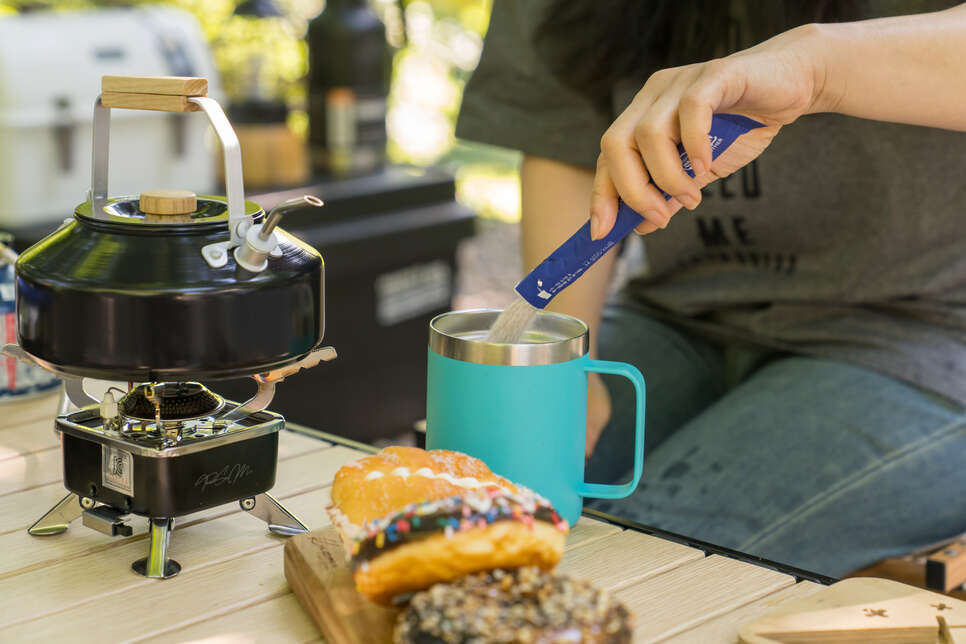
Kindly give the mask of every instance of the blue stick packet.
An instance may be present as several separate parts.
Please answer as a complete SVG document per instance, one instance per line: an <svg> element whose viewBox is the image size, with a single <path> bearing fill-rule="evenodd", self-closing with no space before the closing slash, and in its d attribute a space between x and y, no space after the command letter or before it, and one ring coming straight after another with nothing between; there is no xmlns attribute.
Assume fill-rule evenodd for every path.
<svg viewBox="0 0 966 644"><path fill-rule="evenodd" d="M579 277L615 245L644 221L643 217L620 200L615 226L604 238L597 240L591 238L589 221L567 240L516 285L516 292L535 308L542 309L559 293ZM744 116L732 114L714 114L709 134L713 161L741 135L765 125ZM679 143L677 147L683 168L691 178L695 176L683 145ZM670 195L660 190L666 199L671 199Z"/></svg>

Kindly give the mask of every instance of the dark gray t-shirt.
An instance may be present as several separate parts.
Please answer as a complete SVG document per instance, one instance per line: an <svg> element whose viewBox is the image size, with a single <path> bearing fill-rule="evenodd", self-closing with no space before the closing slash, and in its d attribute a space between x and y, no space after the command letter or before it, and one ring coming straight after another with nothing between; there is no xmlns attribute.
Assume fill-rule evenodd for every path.
<svg viewBox="0 0 966 644"><path fill-rule="evenodd" d="M680 211L665 230L644 237L648 267L628 284L627 292L658 315L725 341L742 341L808 355L823 356L864 365L966 404L966 180L966 133L868 121L835 115L812 115L784 128L756 162L708 187L696 212ZM456 135L591 168L599 151L599 139L614 115L598 113L588 101L553 78L530 48L530 36L547 2L505 2L497 0L479 68L467 87ZM616 102L631 100L629 92Z"/></svg>

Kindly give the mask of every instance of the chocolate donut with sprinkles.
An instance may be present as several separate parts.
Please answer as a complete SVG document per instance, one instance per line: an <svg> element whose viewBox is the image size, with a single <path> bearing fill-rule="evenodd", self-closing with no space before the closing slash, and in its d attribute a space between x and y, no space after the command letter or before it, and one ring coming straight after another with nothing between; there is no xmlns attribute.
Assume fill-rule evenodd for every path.
<svg viewBox="0 0 966 644"><path fill-rule="evenodd" d="M332 505L327 509L350 555L357 590L374 601L388 603L393 597L484 570L533 566L550 570L561 560L568 525L542 497L491 472L481 460L457 452L406 447L391 447L343 466L336 475L331 491Z"/></svg>

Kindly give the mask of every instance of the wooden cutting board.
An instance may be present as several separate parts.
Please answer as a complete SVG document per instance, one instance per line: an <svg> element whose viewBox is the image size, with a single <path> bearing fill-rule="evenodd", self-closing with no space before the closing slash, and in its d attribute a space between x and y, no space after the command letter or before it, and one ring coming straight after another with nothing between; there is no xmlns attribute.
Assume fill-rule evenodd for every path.
<svg viewBox="0 0 966 644"><path fill-rule="evenodd" d="M773 612L745 625L740 631L740 641L749 644L855 643L900 642L906 644L966 644L966 602L889 580L870 578L850 578L798 600L789 601Z"/></svg>
<svg viewBox="0 0 966 644"><path fill-rule="evenodd" d="M399 609L382 607L365 598L356 590L343 545L334 526L294 536L287 540L284 549L284 574L295 595L316 624L328 644L389 644Z"/></svg>

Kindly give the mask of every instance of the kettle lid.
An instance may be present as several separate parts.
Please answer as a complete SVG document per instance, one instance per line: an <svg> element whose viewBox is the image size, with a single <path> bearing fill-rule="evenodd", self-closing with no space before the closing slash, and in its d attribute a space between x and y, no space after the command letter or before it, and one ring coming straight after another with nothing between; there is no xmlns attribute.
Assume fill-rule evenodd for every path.
<svg viewBox="0 0 966 644"><path fill-rule="evenodd" d="M135 196L127 196L111 198L102 206L104 214L97 218L93 214L91 201L86 201L76 206L75 213L79 218L132 226L187 226L214 225L224 227L228 221L228 207L227 200L224 196L201 195L185 190L150 190ZM245 207L246 215L256 218L263 214L262 208L256 203L246 200Z"/></svg>

